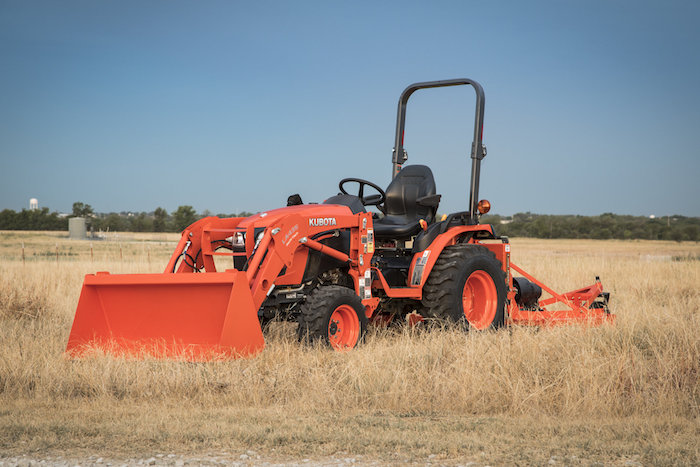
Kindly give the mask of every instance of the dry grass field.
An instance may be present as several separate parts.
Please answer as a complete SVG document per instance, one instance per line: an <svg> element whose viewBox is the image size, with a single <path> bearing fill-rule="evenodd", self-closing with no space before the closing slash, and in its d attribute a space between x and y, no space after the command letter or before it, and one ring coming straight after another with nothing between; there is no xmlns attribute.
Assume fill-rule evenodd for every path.
<svg viewBox="0 0 700 467"><path fill-rule="evenodd" d="M37 459L54 456L79 459L94 455L115 461L171 453L188 456L213 455L240 462L240 454L252 449L268 462L310 461L327 464L330 459L350 457L361 462L499 465L594 465L700 465L700 245L693 243L547 240L513 239L513 261L561 292L591 283L598 274L610 293L618 324L599 328L565 327L546 329L515 328L485 333L410 329L371 330L363 346L346 354L298 345L291 327L278 322L269 329L266 350L257 358L196 364L170 361L134 361L105 357L69 361L63 354L84 274L102 270L114 272L161 272L178 238L172 234L124 234L100 241L69 241L63 233L1 232L0 259L0 458L25 454Z"/></svg>

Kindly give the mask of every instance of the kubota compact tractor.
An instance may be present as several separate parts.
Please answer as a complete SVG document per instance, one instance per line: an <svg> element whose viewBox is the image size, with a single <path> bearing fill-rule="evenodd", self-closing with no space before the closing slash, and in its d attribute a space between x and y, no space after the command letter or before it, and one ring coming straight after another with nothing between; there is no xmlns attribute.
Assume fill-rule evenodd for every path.
<svg viewBox="0 0 700 467"><path fill-rule="evenodd" d="M347 178L340 181L340 193L319 204L302 204L298 196L289 197L288 206L243 218L206 217L186 228L163 274L86 275L67 349L71 355L82 355L96 347L112 353L202 360L255 354L265 347L261 324L275 315L298 321L299 338L324 341L336 349L353 348L361 339L369 321L389 322L393 320L433 318L480 330L499 327L505 324L552 324L574 322L597 324L614 320L607 307L608 297L597 278L593 285L563 294L556 293L511 262L508 238L497 236L492 226L479 223L480 215L488 211L489 201L478 201L480 165L486 153L482 133L485 98L482 87L470 78L412 84L403 91L399 100L393 160L393 178L386 190L365 179ZM471 157L471 178L468 210L436 218L440 199L431 170L425 165L402 166L406 160L403 142L407 101L419 89L470 84L476 92L476 111ZM226 270L217 271L215 258L221 264L219 256L228 257ZM358 183L356 194L347 192L349 183ZM543 288L552 298L539 300ZM376 206L381 213L368 212L366 206ZM367 186L375 191L367 195Z"/></svg>

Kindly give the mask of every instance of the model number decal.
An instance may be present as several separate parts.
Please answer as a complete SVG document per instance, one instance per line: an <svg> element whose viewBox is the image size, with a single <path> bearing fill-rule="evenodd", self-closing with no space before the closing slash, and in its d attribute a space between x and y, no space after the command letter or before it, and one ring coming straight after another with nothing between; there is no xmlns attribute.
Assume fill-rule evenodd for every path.
<svg viewBox="0 0 700 467"><path fill-rule="evenodd" d="M284 238L283 244L284 242L285 246L288 246L291 242L298 234L299 225L295 224L287 233Z"/></svg>
<svg viewBox="0 0 700 467"><path fill-rule="evenodd" d="M425 250L422 255L422 256L417 259L414 268L411 281L411 285L420 285L422 280L423 275L425 266L427 263L430 254L430 250Z"/></svg>

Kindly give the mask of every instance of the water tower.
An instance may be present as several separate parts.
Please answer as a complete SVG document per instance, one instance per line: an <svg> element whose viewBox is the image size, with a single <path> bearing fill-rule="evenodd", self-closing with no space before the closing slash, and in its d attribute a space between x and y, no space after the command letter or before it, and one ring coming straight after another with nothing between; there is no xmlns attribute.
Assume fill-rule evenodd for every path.
<svg viewBox="0 0 700 467"><path fill-rule="evenodd" d="M31 198L29 201L29 209L33 211L34 210L38 210L38 199L34 198Z"/></svg>

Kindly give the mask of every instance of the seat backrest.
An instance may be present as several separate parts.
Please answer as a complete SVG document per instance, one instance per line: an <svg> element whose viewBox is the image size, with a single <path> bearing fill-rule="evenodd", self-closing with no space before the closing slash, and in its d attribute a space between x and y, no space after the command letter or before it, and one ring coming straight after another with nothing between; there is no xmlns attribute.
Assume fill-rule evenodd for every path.
<svg viewBox="0 0 700 467"><path fill-rule="evenodd" d="M402 168L386 189L386 200L384 204L385 216L393 218L406 218L402 223L408 223L423 219L429 223L433 221L437 207L422 206L417 202L420 198L436 194L436 186L432 172L429 167L422 165L410 165Z"/></svg>

